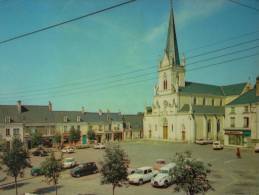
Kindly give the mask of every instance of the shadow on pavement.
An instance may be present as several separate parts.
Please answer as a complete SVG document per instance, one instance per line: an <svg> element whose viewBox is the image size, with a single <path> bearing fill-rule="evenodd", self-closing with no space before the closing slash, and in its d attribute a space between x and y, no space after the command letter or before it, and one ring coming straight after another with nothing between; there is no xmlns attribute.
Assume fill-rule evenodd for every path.
<svg viewBox="0 0 259 195"><path fill-rule="evenodd" d="M1 186L1 188L0 189L5 190L10 190L14 188L15 188L15 184L13 182L12 184L4 185L6 186ZM17 184L17 186L18 188L24 185L28 184L28 182L21 182Z"/></svg>
<svg viewBox="0 0 259 195"><path fill-rule="evenodd" d="M34 193L44 194L47 193L54 192L56 190L55 187L56 186L49 186L47 187L39 188L35 190L34 189ZM58 190L63 187L61 186L57 186Z"/></svg>

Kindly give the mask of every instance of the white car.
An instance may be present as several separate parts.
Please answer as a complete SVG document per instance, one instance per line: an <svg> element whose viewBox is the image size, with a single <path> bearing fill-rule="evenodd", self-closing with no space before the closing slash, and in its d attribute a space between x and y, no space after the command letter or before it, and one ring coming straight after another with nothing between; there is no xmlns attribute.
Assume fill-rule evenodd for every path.
<svg viewBox="0 0 259 195"><path fill-rule="evenodd" d="M132 174L128 176L128 180L130 184L139 184L139 185L149 181L158 173L156 171L155 173L151 167L142 167L137 169L136 170L133 174Z"/></svg>
<svg viewBox="0 0 259 195"><path fill-rule="evenodd" d="M196 142L194 143L202 145L211 144L213 143L213 140L209 139L198 139L194 141Z"/></svg>
<svg viewBox="0 0 259 195"><path fill-rule="evenodd" d="M259 144L258 142L255 146L254 151L255 152L259 152Z"/></svg>
<svg viewBox="0 0 259 195"><path fill-rule="evenodd" d="M151 185L154 187L167 187L173 183L173 179L172 175L173 169L176 165L175 163L170 163L166 165L161 168L160 169L159 173L154 177L151 180Z"/></svg>
<svg viewBox="0 0 259 195"><path fill-rule="evenodd" d="M76 166L77 164L77 163L74 158L65 158L63 162L63 168L72 168Z"/></svg>
<svg viewBox="0 0 259 195"><path fill-rule="evenodd" d="M74 153L75 151L76 150L72 147L66 147L61 150L63 153Z"/></svg>
<svg viewBox="0 0 259 195"><path fill-rule="evenodd" d="M224 148L223 144L220 143L220 141L214 141L212 146L214 150L219 150Z"/></svg>
<svg viewBox="0 0 259 195"><path fill-rule="evenodd" d="M94 145L94 149L105 149L105 145L101 144L102 143L98 143Z"/></svg>

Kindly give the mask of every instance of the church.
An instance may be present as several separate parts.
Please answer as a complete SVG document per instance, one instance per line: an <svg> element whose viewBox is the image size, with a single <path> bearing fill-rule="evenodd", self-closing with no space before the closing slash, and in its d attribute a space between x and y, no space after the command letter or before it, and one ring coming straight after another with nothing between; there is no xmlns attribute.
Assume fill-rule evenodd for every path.
<svg viewBox="0 0 259 195"><path fill-rule="evenodd" d="M191 82L185 80L186 73L185 68L185 59L180 60L174 18L173 9L171 5L169 18L168 31L166 45L163 57L158 66L158 80L154 90L153 102L151 106L146 106L143 122L143 134L145 139L162 140L176 142L186 142L191 143L198 139L202 139L221 140L223 143L224 137L224 129L225 105L229 103L252 88L249 83L240 83L231 85L221 86Z"/></svg>

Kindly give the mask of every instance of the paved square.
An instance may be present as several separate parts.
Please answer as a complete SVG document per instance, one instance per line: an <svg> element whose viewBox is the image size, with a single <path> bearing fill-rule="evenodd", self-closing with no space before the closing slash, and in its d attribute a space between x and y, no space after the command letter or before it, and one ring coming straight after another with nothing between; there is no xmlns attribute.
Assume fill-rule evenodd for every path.
<svg viewBox="0 0 259 195"><path fill-rule="evenodd" d="M235 155L235 150L230 148L226 148L220 151L213 151L211 145L206 145L186 144L163 142L148 141L134 141L130 142L124 142L120 144L127 152L131 161L131 167L137 167L149 165L152 166L157 158L164 158L169 162L173 157L176 152L182 152L188 150L192 152L194 157L212 164L212 172L209 177L213 186L216 191L211 191L207 194L259 194L259 155L250 150L241 149L242 159L237 159ZM69 173L69 169L61 173L62 175L60 181L59 194L66 195L75 195L80 193L104 195L108 194L112 194L112 187L109 185L100 185L100 174L91 175L78 178L72 178ZM141 186L130 185L127 187L117 188L114 194L123 195L141 194L156 195L161 194L165 195L174 194L185 194L183 193L175 193L172 186L165 189L157 189L152 187L149 182ZM42 181L44 177L35 177L35 178L22 181L19 185L19 193L30 192L37 190L45 194L54 194L54 189ZM78 162L94 161L99 162L102 160L103 150L95 150L91 148L78 150L73 154L69 154L64 156L72 156L76 158ZM14 194L14 189L10 187L0 188L0 194L5 195ZM32 161L34 165L38 164L44 159L39 157L33 157ZM25 178L29 178L29 168L26 172ZM9 181L9 177L8 180L0 183L1 184Z"/></svg>

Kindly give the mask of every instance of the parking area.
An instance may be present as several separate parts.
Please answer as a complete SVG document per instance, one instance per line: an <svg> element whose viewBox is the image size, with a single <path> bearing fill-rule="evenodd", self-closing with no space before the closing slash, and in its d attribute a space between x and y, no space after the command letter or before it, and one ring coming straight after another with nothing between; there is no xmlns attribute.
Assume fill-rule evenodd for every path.
<svg viewBox="0 0 259 195"><path fill-rule="evenodd" d="M255 153L251 150L241 149L241 159L237 159L234 148L224 148L224 150L212 150L212 145L207 145L187 144L151 141L141 141L122 142L121 145L125 150L129 156L131 162L130 166L134 168L145 166L153 166L156 159L164 158L169 163L176 152L182 152L188 150L193 153L193 157L212 164L212 171L209 177L215 190L208 193L209 194L259 194L259 153ZM66 195L89 194L103 195L112 194L112 189L111 185L100 185L100 174L96 174L77 178L72 178L69 173L69 170L65 170L61 174L59 185L59 194ZM175 193L172 186L161 189L153 188L150 183L146 183L140 186L132 185L116 188L115 194L125 195L140 194L158 195L159 194L167 195L176 194L185 194L183 193ZM55 194L54 188L43 181L44 178L40 176L32 178L29 175L29 168L25 175L24 180L19 183L19 193L38 191L44 194ZM65 157L73 157L79 162L85 162L94 161L98 163L102 160L104 150L98 150L91 148L86 149L81 149L71 154L65 154ZM0 188L0 194L5 195L14 194L14 190L13 186L9 186ZM45 157L33 157L32 160L33 165L38 165ZM9 179L0 183L1 184L11 181Z"/></svg>

